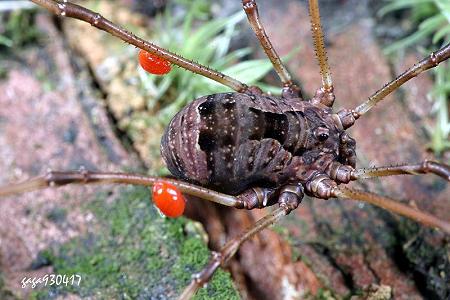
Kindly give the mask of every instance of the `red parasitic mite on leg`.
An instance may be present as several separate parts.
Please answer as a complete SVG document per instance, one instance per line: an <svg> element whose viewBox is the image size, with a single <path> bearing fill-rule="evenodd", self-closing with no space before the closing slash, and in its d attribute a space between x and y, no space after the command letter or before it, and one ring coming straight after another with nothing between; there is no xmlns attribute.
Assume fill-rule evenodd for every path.
<svg viewBox="0 0 450 300"><path fill-rule="evenodd" d="M251 26L272 64L282 83L281 98L263 93L258 87L249 86L235 79L170 52L140 38L114 24L100 15L78 5L66 1L32 0L37 4L57 15L80 19L141 49L143 55L152 54L164 61L218 82L230 88L233 92L209 95L197 99L182 109L170 122L161 140L161 153L170 171L178 179L166 179L135 174L91 172L52 172L25 182L0 188L0 196L4 196L52 186L60 186L68 184L111 183L153 186L155 204L166 214L174 216L181 214L184 201L166 209L171 197L182 198L180 193L240 209L260 209L275 205L279 206L247 230L231 240L216 254L202 271L195 275L191 283L181 294L180 299L188 299L209 280L216 270L227 263L243 242L297 208L305 194L320 199L339 198L356 200L372 204L450 234L450 222L382 196L345 187L344 184L366 178L406 174L414 175L432 173L450 182L450 166L430 161L413 164L372 168L356 168L356 141L345 131L378 103L410 79L450 58L450 45L445 46L420 61L370 96L366 101L354 108L332 111L335 100L334 87L325 49L317 0L309 0L311 28L322 81L313 98L304 100L301 90L293 81L269 39L260 21L256 0L243 0L242 4Z"/></svg>
<svg viewBox="0 0 450 300"><path fill-rule="evenodd" d="M180 191L173 185L165 181L159 181L154 184L152 188L152 197L153 201L156 206L165 216L174 218L182 215L184 211L186 201L184 197Z"/></svg>
<svg viewBox="0 0 450 300"><path fill-rule="evenodd" d="M146 71L152 74L157 75L164 75L170 72L171 68L171 66L169 62L165 60L160 58L156 55L143 50L140 50L138 56L140 66Z"/></svg>

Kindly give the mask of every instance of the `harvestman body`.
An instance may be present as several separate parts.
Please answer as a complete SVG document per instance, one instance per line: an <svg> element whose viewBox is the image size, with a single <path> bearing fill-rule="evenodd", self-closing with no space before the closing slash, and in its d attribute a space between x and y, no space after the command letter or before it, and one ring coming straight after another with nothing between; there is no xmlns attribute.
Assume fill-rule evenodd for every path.
<svg viewBox="0 0 450 300"><path fill-rule="evenodd" d="M255 0L242 0L243 8L255 33L283 84L281 97L268 96L256 87L250 87L232 78L179 56L137 37L94 12L66 1L31 0L37 4L58 15L80 19L125 41L185 69L209 78L230 87L234 92L204 96L187 105L171 121L162 139L161 153L171 173L181 180L163 179L177 187L183 193L225 205L246 209L261 208L278 204L278 208L260 220L252 227L226 244L219 253L214 253L210 262L192 281L179 298L188 299L211 278L216 269L228 261L244 241L298 207L305 194L322 199L333 197L354 199L374 204L450 234L450 223L387 198L366 192L353 190L339 185L358 179L391 175L433 173L450 181L450 166L425 160L419 164L361 169L356 168L355 141L345 131L376 104L407 81L424 71L436 66L450 57L450 45L445 46L419 62L369 97L369 99L354 109L343 109L335 113L332 109L335 98L333 85L325 51L317 0L309 0L311 24L316 53L322 76L322 85L311 100L303 99L300 89L295 85L269 40L260 21ZM162 178L120 173L96 173L84 172L51 172L44 176L21 183L0 188L0 196L8 195L50 186L58 186L74 183L115 183L151 186Z"/></svg>

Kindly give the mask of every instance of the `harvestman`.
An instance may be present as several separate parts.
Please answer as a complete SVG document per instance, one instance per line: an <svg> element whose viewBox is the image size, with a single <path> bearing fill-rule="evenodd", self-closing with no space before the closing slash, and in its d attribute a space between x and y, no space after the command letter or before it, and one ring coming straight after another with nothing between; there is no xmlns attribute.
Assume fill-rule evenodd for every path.
<svg viewBox="0 0 450 300"><path fill-rule="evenodd" d="M127 42L187 70L218 82L232 89L234 93L218 94L202 97L187 105L171 122L162 140L162 154L172 174L182 180L166 179L134 174L79 171L75 172L51 172L26 182L0 187L0 197L43 188L70 184L111 183L151 186L162 180L176 186L182 193L224 205L244 209L263 208L277 203L278 207L240 235L227 242L220 252L214 252L208 265L199 273L194 276L190 284L183 292L179 299L188 299L209 280L217 268L226 264L243 242L297 208L305 194L322 199L333 197L356 200L370 203L414 220L424 225L438 228L450 235L450 223L385 197L340 186L351 181L367 178L406 174L414 175L432 173L450 181L450 166L431 161L425 161L415 164L369 168L356 168L355 142L345 131L379 102L406 82L423 72L436 66L450 57L450 43L420 61L370 96L365 102L352 109L343 109L335 113L331 110L335 99L333 83L324 45L317 0L308 0L314 45L323 83L312 99L304 100L298 86L294 83L273 47L260 21L255 0L243 0L242 4L251 26L283 84L281 97L275 97L264 94L259 88L246 85L233 78L172 53L138 37L92 11L67 1L31 0L55 14L82 20ZM224 122L211 121L215 115L224 116ZM228 124L228 120L233 118L236 122ZM258 124L264 117L265 123ZM185 134L188 128L192 134Z"/></svg>

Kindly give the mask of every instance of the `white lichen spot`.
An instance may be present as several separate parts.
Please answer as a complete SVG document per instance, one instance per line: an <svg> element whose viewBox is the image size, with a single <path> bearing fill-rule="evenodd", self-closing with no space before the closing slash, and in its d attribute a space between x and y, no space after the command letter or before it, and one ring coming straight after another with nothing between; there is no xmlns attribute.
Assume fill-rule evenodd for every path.
<svg viewBox="0 0 450 300"><path fill-rule="evenodd" d="M283 300L303 299L305 295L304 291L298 291L294 285L290 283L288 278L287 276L283 276L282 281L281 291L282 297Z"/></svg>

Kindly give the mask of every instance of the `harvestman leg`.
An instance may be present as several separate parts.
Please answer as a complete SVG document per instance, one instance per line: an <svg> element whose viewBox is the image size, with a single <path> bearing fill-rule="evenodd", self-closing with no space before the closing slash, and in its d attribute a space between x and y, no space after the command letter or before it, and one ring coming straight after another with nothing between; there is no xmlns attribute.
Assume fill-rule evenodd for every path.
<svg viewBox="0 0 450 300"><path fill-rule="evenodd" d="M337 187L333 189L332 194L335 197L344 199L362 201L385 209L391 212L407 217L427 226L438 228L444 231L445 233L450 234L450 223L439 219L431 215L417 210L407 205L402 204L389 198L378 195L368 192L356 190L344 187Z"/></svg>
<svg viewBox="0 0 450 300"><path fill-rule="evenodd" d="M335 99L334 88L331 76L331 73L329 65L324 42L324 38L321 25L320 15L318 1L316 0L309 0L309 8L311 27L312 34L316 56L320 67L320 71L322 78L322 88L317 91L316 96L320 96L318 97L321 98L321 103L328 106L328 107L332 107Z"/></svg>
<svg viewBox="0 0 450 300"><path fill-rule="evenodd" d="M351 174L351 178L354 180L377 177L396 175L408 174L413 175L431 173L440 176L450 182L450 166L432 161L426 160L421 163L415 164L408 164L396 166L387 166L371 168L366 168L358 169L354 170Z"/></svg>
<svg viewBox="0 0 450 300"><path fill-rule="evenodd" d="M148 52L156 55L184 69L211 79L224 85L238 92L242 92L247 90L248 86L226 75L205 66L184 58L144 40L131 33L95 12L83 7L66 1L50 0L30 0L34 3L45 8L56 15L74 18L84 21L101 30L105 31L118 38L124 41Z"/></svg>
<svg viewBox="0 0 450 300"><path fill-rule="evenodd" d="M87 184L125 184L145 186L152 186L159 181L164 181L172 184L178 188L183 194L194 196L201 199L217 203L226 206L249 210L257 208L262 208L275 204L271 201L273 194L273 190L268 188L250 188L236 196L229 195L179 180L160 177L146 176L138 174L107 172L93 172L82 169L79 171L49 171L46 175L36 177L21 183L0 186L0 197L23 193L49 187L56 187L71 184L78 184L82 185ZM286 205L292 208L292 203L286 198L282 205ZM288 189L286 192L296 193Z"/></svg>
<svg viewBox="0 0 450 300"><path fill-rule="evenodd" d="M339 175L340 181L346 183L352 180L356 180L368 178L407 174L413 175L431 173L450 181L450 166L431 161L426 160L421 163L405 165L370 168L353 169L343 165L335 167L334 175ZM439 219L429 214L417 210L388 198L367 192L354 190L344 187L336 187L331 190L331 195L340 198L357 200L369 203L383 208L398 214L412 219L427 226L436 227L441 229L450 234L450 223Z"/></svg>
<svg viewBox="0 0 450 300"><path fill-rule="evenodd" d="M32 191L49 187L56 187L71 184L109 184L113 183L120 184L126 184L146 186L153 186L155 182L164 181L175 185L182 193L198 197L202 199L218 203L227 206L241 208L245 207L243 201L237 197L231 196L181 181L172 179L123 173L95 172L90 172L85 170L81 170L77 172L67 171L69 172L58 172L52 171L43 176L37 177L21 183L0 187L0 197Z"/></svg>
<svg viewBox="0 0 450 300"><path fill-rule="evenodd" d="M287 205L279 205L281 206L271 213L259 220L252 226L238 236L227 242L220 252L213 252L211 259L207 266L199 273L194 275L194 277L188 287L187 286L181 295L180 294L179 300L183 300L190 299L196 292L200 288L210 280L214 273L220 266L224 266L235 254L243 242L249 239L259 232L276 222L282 217L288 214L291 210Z"/></svg>
<svg viewBox="0 0 450 300"><path fill-rule="evenodd" d="M270 41L260 20L258 9L257 5L256 0L242 0L242 5L250 24L260 43L266 54L270 60L276 72L281 80L283 84L282 96L287 97L302 98L301 91L297 85L293 83L291 76L283 64L278 54Z"/></svg>
<svg viewBox="0 0 450 300"><path fill-rule="evenodd" d="M384 85L384 87L377 91L368 98L368 100L356 107L353 111L357 117L358 117L364 114L374 107L376 104L382 100L388 95L397 89L406 82L413 78L417 76L421 73L429 69L433 68L437 66L442 62L450 58L450 44L448 44L443 47L420 61L393 80L388 83Z"/></svg>

